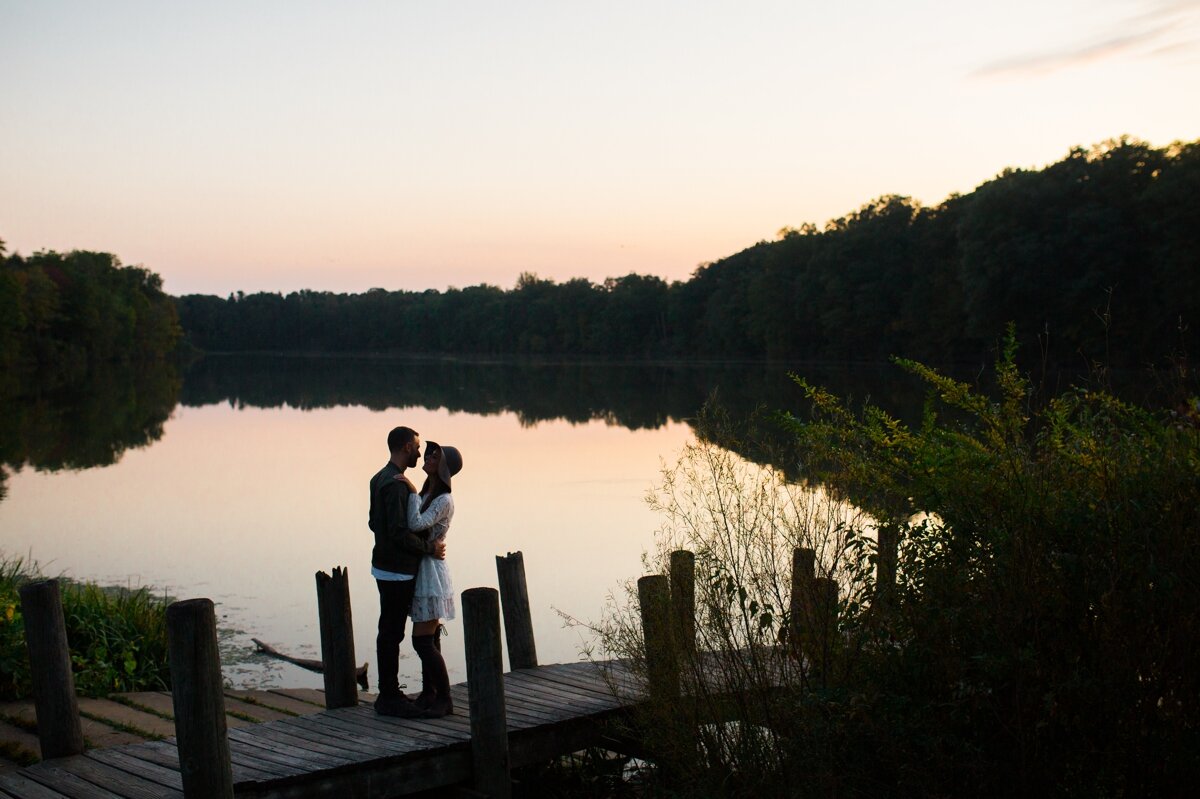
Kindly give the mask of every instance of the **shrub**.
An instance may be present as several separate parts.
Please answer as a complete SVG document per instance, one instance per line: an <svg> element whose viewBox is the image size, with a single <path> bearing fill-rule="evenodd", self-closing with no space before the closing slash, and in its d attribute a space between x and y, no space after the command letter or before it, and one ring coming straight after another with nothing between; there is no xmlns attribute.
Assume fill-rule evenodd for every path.
<svg viewBox="0 0 1200 799"><path fill-rule="evenodd" d="M803 795L1168 795L1182 792L1200 776L1200 676L1194 657L1200 634L1200 563L1197 556L1200 506L1200 429L1193 414L1136 408L1103 391L1070 390L1039 406L1017 368L1011 336L997 361L994 398L915 362L896 361L930 385L930 399L921 425L910 428L874 405L854 413L827 392L799 381L814 409L810 418L783 417L798 446L807 486L783 484L774 470L757 471L722 450L700 442L667 475L656 503L666 513L660 552L647 566L662 571L666 552L682 544L696 551L699 648L736 653L717 661L700 656L690 677L687 654L680 653L684 685L706 679L700 698L651 703L637 723L671 731L657 755L673 789L714 796L777 791ZM814 619L797 619L801 636L790 636L788 560L793 545L817 550L817 570L839 586L835 634L822 637ZM633 597L600 625L606 650L645 674Z"/></svg>
<svg viewBox="0 0 1200 799"><path fill-rule="evenodd" d="M116 692L166 689L170 685L164 601L152 595L148 589L105 588L59 579L67 637L69 642L76 689L82 695L103 696ZM20 609L19 588L27 581L40 578L36 567L19 559L0 559L0 700L28 697L31 690L28 658L24 637L24 620Z"/></svg>

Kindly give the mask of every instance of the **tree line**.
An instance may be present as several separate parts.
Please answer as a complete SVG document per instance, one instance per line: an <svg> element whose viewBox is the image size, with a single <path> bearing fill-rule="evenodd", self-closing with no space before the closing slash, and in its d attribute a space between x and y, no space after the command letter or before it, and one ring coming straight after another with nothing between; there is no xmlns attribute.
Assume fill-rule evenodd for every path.
<svg viewBox="0 0 1200 799"><path fill-rule="evenodd" d="M881 360L895 353L937 362L975 362L988 357L1007 322L1015 322L1018 338L1052 361L1139 365L1184 352L1195 343L1200 295L1200 141L1158 148L1122 138L1089 148L1074 148L1061 160L1041 170L1008 169L973 191L928 208L902 195L883 196L819 229L812 223L780 231L780 237L700 267L684 282L633 274L596 283L580 278L559 283L525 272L510 290L491 285L420 291L373 289L357 295L312 291L181 297L178 302L183 327L194 346L211 351L415 352L429 354L619 357Z"/></svg>
<svg viewBox="0 0 1200 799"><path fill-rule="evenodd" d="M45 385L50 377L63 384L81 381L97 364L157 362L175 351L182 333L174 300L163 292L160 276L139 266L123 266L117 257L106 253L75 251L65 254L49 251L26 256L8 253L0 240L0 365L11 380L37 371L39 385ZM7 387L8 393L21 390L20 383Z"/></svg>

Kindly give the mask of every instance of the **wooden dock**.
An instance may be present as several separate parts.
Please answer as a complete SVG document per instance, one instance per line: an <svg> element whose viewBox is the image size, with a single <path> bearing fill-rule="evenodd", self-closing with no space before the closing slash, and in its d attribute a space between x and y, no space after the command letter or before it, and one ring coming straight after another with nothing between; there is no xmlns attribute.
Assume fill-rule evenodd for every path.
<svg viewBox="0 0 1200 799"><path fill-rule="evenodd" d="M389 797L463 783L471 778L470 728L466 684L452 688L457 712L439 720L410 720L378 716L368 703L231 728L228 733L235 792L238 797ZM617 719L642 697L642 689L620 665L581 662L514 670L503 675L511 767L517 767L579 750L598 743L606 722ZM89 750L85 754L51 760L0 776L0 799L103 799L183 796L178 750L174 738Z"/></svg>
<svg viewBox="0 0 1200 799"><path fill-rule="evenodd" d="M648 575L638 579L638 600L645 643L637 674L618 661L539 665L536 655L521 552L497 557L500 590L474 587L461 593L468 682L451 687L456 712L443 718L422 720L381 717L357 690L345 570L317 574L325 690L302 697L326 707L310 714L305 707L265 709L246 693L231 692L222 686L213 603L205 598L174 602L166 611L173 693L137 695L134 709L175 731L161 740L97 748L87 703L75 695L56 581L33 582L21 588L43 762L0 776L0 799L96 799L314 797L381 799L447 787L503 798L512 795L511 770L596 746L657 758L653 751L654 726L629 734L631 721L646 706L677 712L680 699L693 708L689 723L708 724L726 719L732 702L745 698L747 668L765 671L772 690L792 684L789 672L803 660L810 660L836 631L837 585L813 575L813 550L796 549L793 559L791 645L712 652L698 651L695 632L694 557L691 552L672 552L669 575ZM501 596L510 672L502 671Z"/></svg>

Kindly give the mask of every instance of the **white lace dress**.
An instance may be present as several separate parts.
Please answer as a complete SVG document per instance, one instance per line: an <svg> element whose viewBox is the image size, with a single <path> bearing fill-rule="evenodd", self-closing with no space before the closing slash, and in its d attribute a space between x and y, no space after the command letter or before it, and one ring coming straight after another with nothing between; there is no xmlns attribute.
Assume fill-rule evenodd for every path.
<svg viewBox="0 0 1200 799"><path fill-rule="evenodd" d="M454 590L449 571L445 560L426 555L421 561L415 582L410 618L415 622L456 618ZM429 540L434 541L444 539L448 531L454 511L452 495L448 493L440 495L432 500L425 512L421 512L422 497L414 492L410 497L407 516L410 529L414 531L430 530Z"/></svg>

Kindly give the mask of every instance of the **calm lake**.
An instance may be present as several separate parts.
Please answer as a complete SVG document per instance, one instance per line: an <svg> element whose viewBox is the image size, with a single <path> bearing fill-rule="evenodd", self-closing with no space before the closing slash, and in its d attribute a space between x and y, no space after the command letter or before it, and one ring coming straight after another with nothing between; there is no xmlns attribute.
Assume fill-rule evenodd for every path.
<svg viewBox="0 0 1200 799"><path fill-rule="evenodd" d="M586 638L580 628L565 626L560 613L586 621L600 619L608 596L642 573L641 555L652 547L659 520L643 499L694 434L689 422L712 392L741 418L760 405L770 409L799 408L800 394L782 365L546 365L330 358L208 357L181 374L99 376L83 389L40 395L6 410L3 435L10 450L0 493L0 554L37 560L44 573L115 585L147 586L176 598L208 597L216 601L227 678L237 687L322 685L320 676L253 653L252 636L295 656L320 658L314 573L343 565L350 570L357 661L374 663L374 627L379 603L369 568L372 537L367 529L368 477L387 461L386 433L401 423L430 439L460 447L466 465L455 481L456 513L447 542L455 589L496 585L495 556L521 550L525 559L539 659L546 663L578 660ZM916 414L922 395L920 385L894 368L839 369L799 368L807 377L860 399L869 395L908 415ZM452 679L465 680L460 619L450 623L444 647ZM405 643L401 680L419 686L419 663Z"/></svg>

